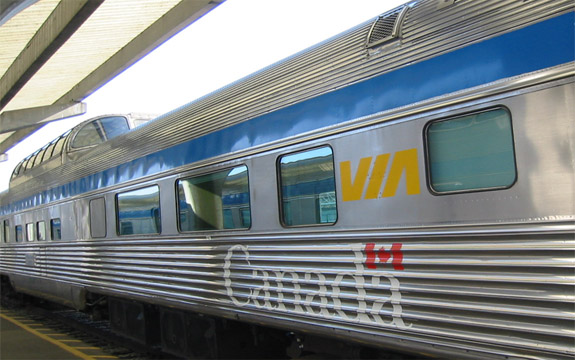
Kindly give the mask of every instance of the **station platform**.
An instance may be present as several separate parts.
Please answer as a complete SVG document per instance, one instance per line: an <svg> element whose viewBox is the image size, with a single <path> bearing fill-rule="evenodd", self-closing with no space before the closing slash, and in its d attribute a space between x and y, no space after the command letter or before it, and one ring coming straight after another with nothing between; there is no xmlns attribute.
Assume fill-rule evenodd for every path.
<svg viewBox="0 0 575 360"><path fill-rule="evenodd" d="M8 310L0 308L0 359L5 360L78 360L117 359L116 356L108 355L101 349L65 334L59 333L32 319L29 319L24 316Z"/></svg>

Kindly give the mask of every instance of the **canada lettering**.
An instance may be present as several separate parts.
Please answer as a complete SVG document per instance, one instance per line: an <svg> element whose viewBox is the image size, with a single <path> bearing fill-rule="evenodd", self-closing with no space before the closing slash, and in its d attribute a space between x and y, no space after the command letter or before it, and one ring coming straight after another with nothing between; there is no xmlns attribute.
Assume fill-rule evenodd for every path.
<svg viewBox="0 0 575 360"><path fill-rule="evenodd" d="M238 307L251 307L324 318L330 318L353 322L395 327L401 329L411 328L411 324L406 325L402 317L400 282L391 272L379 270L375 271L376 263L382 266L391 259L390 269L403 270L401 244L393 244L388 253L383 245L377 247L372 243L364 245L357 245L350 248L353 253L354 270L331 273L312 270L288 269L280 270L263 268L250 260L249 246L235 245L229 248L224 261L224 282L228 298ZM355 301L355 306L348 306L351 300Z"/></svg>

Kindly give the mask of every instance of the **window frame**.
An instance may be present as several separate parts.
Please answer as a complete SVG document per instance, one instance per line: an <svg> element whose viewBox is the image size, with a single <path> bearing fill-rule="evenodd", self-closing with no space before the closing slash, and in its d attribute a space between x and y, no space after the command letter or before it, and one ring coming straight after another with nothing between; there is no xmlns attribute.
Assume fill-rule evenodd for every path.
<svg viewBox="0 0 575 360"><path fill-rule="evenodd" d="M335 226L339 220L339 205L338 200L337 178L336 169L335 152L331 144L323 144L303 149L284 153L277 156L276 161L276 173L278 205L279 220L282 227L285 228L301 228ZM331 152L333 165L334 192L335 200L336 218L334 222L324 223L316 223L296 225L289 225L285 223L285 215L283 198L281 168L281 160L287 156L313 151L322 148L329 148Z"/></svg>
<svg viewBox="0 0 575 360"><path fill-rule="evenodd" d="M64 134L57 139L55 140L54 145L50 158L56 156L61 155L64 150L65 143L69 134L70 134L71 130L70 130Z"/></svg>
<svg viewBox="0 0 575 360"><path fill-rule="evenodd" d="M19 175L20 171L20 170L25 162L24 160L20 162L19 162L15 168L12 174L12 179L18 175Z"/></svg>
<svg viewBox="0 0 575 360"><path fill-rule="evenodd" d="M24 242L24 233L23 226L20 224L14 226L15 232L15 241L16 243L20 243Z"/></svg>
<svg viewBox="0 0 575 360"><path fill-rule="evenodd" d="M189 174L176 179L174 183L175 198L176 204L176 226L179 233L183 234L203 232L219 232L242 231L247 231L251 229L253 225L252 202L252 193L250 177L250 170L246 163L241 163L227 167L223 167L220 169L215 169L211 171L195 173L196 174ZM214 174L228 170L230 171L241 167L245 167L247 176L248 195L249 201L250 224L249 227L214 229L192 230L182 230L180 218L179 183L180 181ZM241 211L246 207L242 207L240 210L240 217L241 215ZM224 216L224 212L222 210L222 216Z"/></svg>
<svg viewBox="0 0 575 360"><path fill-rule="evenodd" d="M50 219L50 237L51 241L55 241L62 240L62 223L61 218L54 218ZM59 228L59 237L54 236L56 228ZM58 223L58 225L57 227L54 225L57 219Z"/></svg>
<svg viewBox="0 0 575 360"><path fill-rule="evenodd" d="M0 231L1 231L2 243L9 243L10 241L10 235L9 220L7 219L3 219L0 224L2 228Z"/></svg>
<svg viewBox="0 0 575 360"><path fill-rule="evenodd" d="M26 223L25 230L25 238L26 242L32 242L36 241L36 227L34 222L29 222L31 223Z"/></svg>
<svg viewBox="0 0 575 360"><path fill-rule="evenodd" d="M126 133L131 130L129 120L126 116L118 115L113 115L109 116L103 116L92 120L86 123L77 130L73 135L70 141L70 150L72 151L90 148L99 145L112 139L118 136ZM75 141L83 138L78 139L78 135L80 135L84 129L88 130L88 128L92 129L97 133L100 140L99 142L85 145L78 145ZM126 131L122 132L117 135L111 138L106 130L110 130L105 126L106 121L110 121L111 123L118 122L118 120L110 120L113 119L117 119L119 118L123 119L123 123L126 127L125 126Z"/></svg>
<svg viewBox="0 0 575 360"><path fill-rule="evenodd" d="M158 183L154 183L130 189L126 189L118 192L114 194L115 219L116 235L120 237L150 236L157 236L161 235L163 230L162 217L162 208L161 187ZM120 210L119 197L120 195L144 189L151 188L153 187L157 188L158 196L158 209L159 213L158 217L159 223L159 227L158 232L148 233L141 233L123 234L121 233Z"/></svg>
<svg viewBox="0 0 575 360"><path fill-rule="evenodd" d="M52 157L52 153L56 144L56 141L53 141L47 145L42 160L42 162L45 162L51 159Z"/></svg>
<svg viewBox="0 0 575 360"><path fill-rule="evenodd" d="M517 166L517 155L515 147L515 137L514 133L512 111L506 106L500 105L493 106L455 114L446 117L442 117L428 121L423 128L423 142L425 158L426 183L428 190L432 195L439 196L445 196L457 194L463 194L484 192L491 191L506 190L512 188L517 182L519 176ZM496 110L504 110L508 115L510 127L511 142L513 153L513 168L515 175L514 180L508 185L504 186L486 187L447 191L437 191L432 184L431 166L430 143L428 134L431 126L436 123L459 119L469 116L485 113Z"/></svg>
<svg viewBox="0 0 575 360"><path fill-rule="evenodd" d="M40 220L36 222L35 230L36 228L36 240L39 241L47 241L47 237L46 224L44 220ZM43 238L41 238L40 234L43 234ZM42 227L43 231L42 233L41 229Z"/></svg>

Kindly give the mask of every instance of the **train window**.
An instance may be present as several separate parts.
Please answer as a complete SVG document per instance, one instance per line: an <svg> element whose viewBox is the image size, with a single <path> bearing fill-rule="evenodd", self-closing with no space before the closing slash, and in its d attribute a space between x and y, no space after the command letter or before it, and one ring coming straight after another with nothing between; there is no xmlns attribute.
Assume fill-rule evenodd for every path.
<svg viewBox="0 0 575 360"><path fill-rule="evenodd" d="M28 167L31 168L32 168L38 164L37 158L41 158L41 152L42 151L38 150L33 155L29 163L28 162Z"/></svg>
<svg viewBox="0 0 575 360"><path fill-rule="evenodd" d="M51 219L50 224L50 229L51 239L54 240L61 240L62 237L61 232L61 222L60 218L54 218L56 219Z"/></svg>
<svg viewBox="0 0 575 360"><path fill-rule="evenodd" d="M130 129L126 118L122 117L110 117L106 118L103 118L99 120L104 130L105 140L109 140L120 135L125 133L129 131Z"/></svg>
<svg viewBox="0 0 575 360"><path fill-rule="evenodd" d="M105 202L104 198L96 198L89 201L90 221L90 229L92 238L101 238L106 237L106 217Z"/></svg>
<svg viewBox="0 0 575 360"><path fill-rule="evenodd" d="M63 150L64 145L66 140L66 137L69 132L67 132L56 141L51 157L53 157L61 154Z"/></svg>
<svg viewBox="0 0 575 360"><path fill-rule="evenodd" d="M36 237L35 236L35 228L34 223L27 223L26 226L26 240L29 241L35 241Z"/></svg>
<svg viewBox="0 0 575 360"><path fill-rule="evenodd" d="M337 220L337 208L335 192L335 179L333 153L332 149L328 146L282 156L279 160L279 170L281 201L281 216L284 226L295 226L321 224L334 224Z"/></svg>
<svg viewBox="0 0 575 360"><path fill-rule="evenodd" d="M96 122L92 122L94 123L89 123L84 126L76 135L72 144L72 148L78 148L96 145L102 142L102 137L103 137L101 129Z"/></svg>
<svg viewBox="0 0 575 360"><path fill-rule="evenodd" d="M15 238L16 242L22 242L23 240L23 234L22 225L16 225L15 228Z"/></svg>
<svg viewBox="0 0 575 360"><path fill-rule="evenodd" d="M24 163L24 161L21 161L15 168L15 170L13 172L13 177L19 174L22 167Z"/></svg>
<svg viewBox="0 0 575 360"><path fill-rule="evenodd" d="M119 235L152 234L157 234L161 232L160 201L159 186L148 187L121 193L116 196L116 201L118 218L117 221Z"/></svg>
<svg viewBox="0 0 575 360"><path fill-rule="evenodd" d="M26 159L24 166L23 164L23 168L24 170L28 170L32 167L33 161L33 154Z"/></svg>
<svg viewBox="0 0 575 360"><path fill-rule="evenodd" d="M516 182L516 171L510 111L504 108L496 108L485 111L433 122L427 128L427 147L430 188L436 193L440 194L482 190L508 188Z"/></svg>
<svg viewBox="0 0 575 360"><path fill-rule="evenodd" d="M42 161L46 161L52 158L53 152L56 145L56 141L53 141L53 142L49 144L47 148Z"/></svg>
<svg viewBox="0 0 575 360"><path fill-rule="evenodd" d="M36 157L35 158L34 162L33 167L35 167L41 164L43 158L45 154L46 148L42 148L38 153Z"/></svg>
<svg viewBox="0 0 575 360"><path fill-rule="evenodd" d="M83 126L75 136L71 146L74 148L81 148L96 145L129 131L129 126L125 117L115 116L117 117L111 117L103 118L90 122Z"/></svg>
<svg viewBox="0 0 575 360"><path fill-rule="evenodd" d="M8 220L4 220L2 225L2 229L1 234L2 232L2 240L5 244L6 243L10 242L9 231L9 222Z"/></svg>
<svg viewBox="0 0 575 360"><path fill-rule="evenodd" d="M46 228L45 223L44 221L40 221L36 223L36 229L37 237L38 241L45 241L46 239Z"/></svg>
<svg viewBox="0 0 575 360"><path fill-rule="evenodd" d="M183 179L177 181L178 194L179 226L180 231L218 230L229 229L245 229L251 227L250 197L248 179L248 173L246 165L209 174Z"/></svg>

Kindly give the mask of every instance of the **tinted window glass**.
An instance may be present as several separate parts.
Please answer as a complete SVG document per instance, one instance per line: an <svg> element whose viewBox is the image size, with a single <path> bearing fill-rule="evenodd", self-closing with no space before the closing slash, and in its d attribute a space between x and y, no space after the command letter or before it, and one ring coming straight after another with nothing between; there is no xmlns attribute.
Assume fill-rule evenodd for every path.
<svg viewBox="0 0 575 360"><path fill-rule="evenodd" d="M25 166L25 170L28 170L32 168L35 157L34 153L32 156L30 156L26 162Z"/></svg>
<svg viewBox="0 0 575 360"><path fill-rule="evenodd" d="M16 242L22 242L23 240L23 232L22 227L21 225L17 225L16 227L15 225L15 232Z"/></svg>
<svg viewBox="0 0 575 360"><path fill-rule="evenodd" d="M96 145L104 141L102 130L99 125L98 121L94 121L83 126L74 138L72 145L73 148L78 148Z"/></svg>
<svg viewBox="0 0 575 360"><path fill-rule="evenodd" d="M56 144L56 142L53 142L47 147L43 157L42 161L45 161L49 160L52 156L53 151Z"/></svg>
<svg viewBox="0 0 575 360"><path fill-rule="evenodd" d="M8 242L10 241L9 234L9 222L8 220L4 220L2 226L2 231L1 229L2 237L2 241L4 242Z"/></svg>
<svg viewBox="0 0 575 360"><path fill-rule="evenodd" d="M38 166L41 162L42 158L44 155L45 149L43 149L39 151L35 158L34 163L32 167Z"/></svg>
<svg viewBox="0 0 575 360"><path fill-rule="evenodd" d="M14 170L12 175L13 177L19 174L22 167L24 163L24 161L20 162L16 167L15 170Z"/></svg>
<svg viewBox="0 0 575 360"><path fill-rule="evenodd" d="M27 241L34 241L35 239L35 228L34 223L30 223L26 224L26 237Z"/></svg>
<svg viewBox="0 0 575 360"><path fill-rule="evenodd" d="M51 219L50 223L51 235L51 239L54 240L61 240L62 237L61 232L61 222L59 218L54 218L56 219Z"/></svg>
<svg viewBox="0 0 575 360"><path fill-rule="evenodd" d="M56 141L53 152L51 156L56 156L61 154L63 149L64 144L66 139L66 135L68 134L66 134L62 136Z"/></svg>
<svg viewBox="0 0 575 360"><path fill-rule="evenodd" d="M118 223L118 233L121 235L146 234L161 233L159 186L152 186L136 190L125 192L117 195Z"/></svg>
<svg viewBox="0 0 575 360"><path fill-rule="evenodd" d="M282 218L284 225L289 226L321 224L331 224L337 222L337 208L335 192L335 179L332 150L329 146L288 155L281 157L279 163L281 190Z"/></svg>
<svg viewBox="0 0 575 360"><path fill-rule="evenodd" d="M110 117L101 119L100 120L102 126L103 126L106 139L109 140L115 137L124 133L128 132L129 130L128 124L126 118L122 117Z"/></svg>
<svg viewBox="0 0 575 360"><path fill-rule="evenodd" d="M46 228L45 223L44 221L40 221L36 223L37 233L37 239L40 241L45 241L46 239Z"/></svg>
<svg viewBox="0 0 575 360"><path fill-rule="evenodd" d="M181 231L214 230L246 228L251 227L250 202L248 179L248 173L246 165L214 173L185 179L178 180L179 227Z"/></svg>
<svg viewBox="0 0 575 360"><path fill-rule="evenodd" d="M129 130L127 119L123 117L108 117L95 120L83 126L79 132L76 135L72 143L72 148L78 148L96 145L113 138L121 134L128 132Z"/></svg>
<svg viewBox="0 0 575 360"><path fill-rule="evenodd" d="M428 128L427 135L430 177L430 185L435 192L442 193L456 192L510 187L516 181L516 173L514 149L510 113L505 109L500 108L468 115L432 123Z"/></svg>

